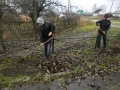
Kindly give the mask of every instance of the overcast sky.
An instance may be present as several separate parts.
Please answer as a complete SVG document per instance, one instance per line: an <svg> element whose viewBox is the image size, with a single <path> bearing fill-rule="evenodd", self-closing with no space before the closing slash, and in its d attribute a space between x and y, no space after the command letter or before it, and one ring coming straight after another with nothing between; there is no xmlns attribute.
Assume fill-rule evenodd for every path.
<svg viewBox="0 0 120 90"><path fill-rule="evenodd" d="M90 12L94 9L93 8L94 4L96 4L98 8L99 7L102 5L106 5L106 12L110 12L111 4L112 6L112 1L106 0L69 0L71 1L71 5L74 6L79 6L79 8L85 9ZM114 1L114 3L111 11L112 12L116 11L116 8L117 4L116 6ZM67 4L68 6L68 0L62 0L62 4L66 6Z"/></svg>

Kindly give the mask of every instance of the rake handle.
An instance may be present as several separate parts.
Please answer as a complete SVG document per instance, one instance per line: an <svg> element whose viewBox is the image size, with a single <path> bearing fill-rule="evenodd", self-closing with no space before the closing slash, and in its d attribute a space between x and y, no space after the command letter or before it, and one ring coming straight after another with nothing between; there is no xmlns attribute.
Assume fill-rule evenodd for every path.
<svg viewBox="0 0 120 90"><path fill-rule="evenodd" d="M22 57L25 57L34 51L38 48L42 47L40 46L39 46L35 48L25 55ZM54 38L54 36L52 37L43 43L44 44L48 42Z"/></svg>

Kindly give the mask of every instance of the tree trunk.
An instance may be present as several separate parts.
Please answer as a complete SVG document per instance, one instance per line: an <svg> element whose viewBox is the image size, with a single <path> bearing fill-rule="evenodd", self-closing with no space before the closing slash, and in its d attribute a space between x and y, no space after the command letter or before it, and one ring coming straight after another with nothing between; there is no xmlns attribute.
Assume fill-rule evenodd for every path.
<svg viewBox="0 0 120 90"><path fill-rule="evenodd" d="M31 17L32 19L34 30L35 40L38 40L38 31L37 33L38 29L37 31L37 25L36 21L39 15L39 13L37 9L37 2L34 0L33 4L34 2L33 6L34 8L34 12L33 16L35 17Z"/></svg>
<svg viewBox="0 0 120 90"><path fill-rule="evenodd" d="M34 29L33 27L34 30L35 40L38 40L38 33L37 30L38 32L37 28L38 30L37 25L38 24L34 23L33 24Z"/></svg>
<svg viewBox="0 0 120 90"><path fill-rule="evenodd" d="M3 53L5 51L5 47L3 41L3 35L2 37L3 32L2 27L2 22L0 18L0 53Z"/></svg>

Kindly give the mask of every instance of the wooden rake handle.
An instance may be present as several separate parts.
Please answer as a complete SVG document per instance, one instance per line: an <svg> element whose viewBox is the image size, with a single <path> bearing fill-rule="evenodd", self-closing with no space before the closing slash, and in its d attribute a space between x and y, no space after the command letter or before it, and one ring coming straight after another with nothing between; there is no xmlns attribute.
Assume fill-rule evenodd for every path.
<svg viewBox="0 0 120 90"><path fill-rule="evenodd" d="M38 46L23 56L24 57L25 57L33 52L37 49L41 47L40 45ZM52 37L43 43L44 44L48 42L54 38L54 36Z"/></svg>
<svg viewBox="0 0 120 90"><path fill-rule="evenodd" d="M100 29L102 32L104 31L100 28ZM107 34L102 33L105 35Z"/></svg>

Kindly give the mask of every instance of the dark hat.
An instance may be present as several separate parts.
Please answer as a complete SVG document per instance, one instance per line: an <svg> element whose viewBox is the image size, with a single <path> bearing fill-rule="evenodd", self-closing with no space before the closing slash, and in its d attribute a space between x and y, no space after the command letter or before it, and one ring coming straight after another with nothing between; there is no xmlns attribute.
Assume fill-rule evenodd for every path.
<svg viewBox="0 0 120 90"><path fill-rule="evenodd" d="M107 18L112 17L114 16L110 13L106 13L104 16L104 18Z"/></svg>

